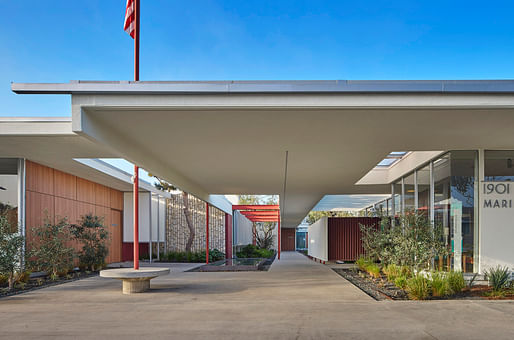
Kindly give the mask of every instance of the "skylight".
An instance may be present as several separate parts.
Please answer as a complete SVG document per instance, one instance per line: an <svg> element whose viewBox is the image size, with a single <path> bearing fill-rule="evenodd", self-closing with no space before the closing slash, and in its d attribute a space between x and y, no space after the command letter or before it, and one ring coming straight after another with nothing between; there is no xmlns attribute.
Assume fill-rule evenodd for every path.
<svg viewBox="0 0 514 340"><path fill-rule="evenodd" d="M390 153L383 160L377 164L377 167L390 167L404 157L408 152L404 151L395 151Z"/></svg>

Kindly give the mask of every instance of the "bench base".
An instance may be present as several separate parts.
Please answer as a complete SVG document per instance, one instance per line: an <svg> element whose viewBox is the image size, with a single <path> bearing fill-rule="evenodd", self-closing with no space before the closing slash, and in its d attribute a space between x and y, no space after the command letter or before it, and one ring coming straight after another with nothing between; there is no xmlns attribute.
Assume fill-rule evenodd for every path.
<svg viewBox="0 0 514 340"><path fill-rule="evenodd" d="M130 268L124 268L104 270L100 271L100 276L103 277L117 279L122 281L122 292L127 295L131 294L144 292L150 289L150 280L158 276L170 274L169 268L160 268L144 267L137 270Z"/></svg>
<svg viewBox="0 0 514 340"><path fill-rule="evenodd" d="M152 278L140 278L138 279L123 279L122 282L122 290L123 294L127 294L140 293L144 292L150 289L150 279Z"/></svg>

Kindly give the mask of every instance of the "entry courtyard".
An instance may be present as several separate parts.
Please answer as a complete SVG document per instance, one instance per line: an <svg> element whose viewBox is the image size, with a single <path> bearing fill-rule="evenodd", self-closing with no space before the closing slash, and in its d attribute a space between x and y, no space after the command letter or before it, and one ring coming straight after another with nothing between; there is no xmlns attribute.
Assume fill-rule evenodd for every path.
<svg viewBox="0 0 514 340"><path fill-rule="evenodd" d="M0 321L3 338L108 338L112 339L145 338L204 339L213 337L227 339L312 339L327 338L342 339L355 338L388 339L408 338L419 339L480 339L489 338L494 334L494 339L511 339L514 332L514 301L459 300L419 301L376 301L337 274L327 265L317 263L297 252L283 252L281 260L275 260L269 271L241 272L187 272L199 264L169 264L171 274L152 279L151 290L143 294L123 295L120 290L121 282L97 276L0 299Z"/></svg>

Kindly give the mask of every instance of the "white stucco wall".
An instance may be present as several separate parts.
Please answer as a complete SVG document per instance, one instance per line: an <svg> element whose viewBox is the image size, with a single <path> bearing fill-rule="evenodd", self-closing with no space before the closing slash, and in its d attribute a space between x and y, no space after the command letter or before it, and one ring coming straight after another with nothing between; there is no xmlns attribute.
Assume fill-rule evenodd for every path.
<svg viewBox="0 0 514 340"><path fill-rule="evenodd" d="M328 261L328 217L323 217L319 220L313 224L308 227L308 255L315 258L325 261Z"/></svg>
<svg viewBox="0 0 514 340"><path fill-rule="evenodd" d="M480 272L483 273L488 269L497 265L505 266L509 267L511 271L514 271L514 182L484 182L480 184L480 212L481 216L480 237L479 245L480 247Z"/></svg>
<svg viewBox="0 0 514 340"><path fill-rule="evenodd" d="M252 226L252 222L239 212L239 211L235 211L233 217L233 241L234 245L244 245L251 244L253 240Z"/></svg>
<svg viewBox="0 0 514 340"><path fill-rule="evenodd" d="M164 243L165 235L165 198L161 197L159 201L157 195L152 195L152 203L150 208L150 192L141 192L139 195L139 242L149 242L150 238L150 222L152 227L151 233L152 237L152 242L157 242L157 239ZM123 242L133 242L133 205L132 192L125 192L124 195L123 230ZM157 231L159 228L159 236Z"/></svg>

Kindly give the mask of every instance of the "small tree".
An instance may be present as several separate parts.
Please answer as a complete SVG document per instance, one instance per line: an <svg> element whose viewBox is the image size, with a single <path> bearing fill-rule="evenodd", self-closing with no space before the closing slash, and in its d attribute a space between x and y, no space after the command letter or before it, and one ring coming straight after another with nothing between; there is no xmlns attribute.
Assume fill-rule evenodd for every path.
<svg viewBox="0 0 514 340"><path fill-rule="evenodd" d="M109 237L109 233L105 228L103 224L103 218L90 214L88 214L81 217L81 219L78 225L73 225L71 229L72 234L76 240L82 244L82 249L79 253L79 259L81 264L85 265L93 271L97 268L105 263L105 259L108 253L108 248L106 242Z"/></svg>
<svg viewBox="0 0 514 340"><path fill-rule="evenodd" d="M4 275L8 277L8 281L9 291L13 288L16 272L21 271L22 255L22 249L24 242L24 237L13 231L13 227L6 216L0 215L0 274Z"/></svg>
<svg viewBox="0 0 514 340"><path fill-rule="evenodd" d="M277 225L273 222L265 222L263 223L259 223L254 230L256 244L259 248L268 250L272 247L273 243L273 232Z"/></svg>
<svg viewBox="0 0 514 340"><path fill-rule="evenodd" d="M32 268L50 273L53 279L58 278L58 273L70 270L73 266L74 249L67 245L71 241L70 228L66 218L62 218L56 223L51 223L47 216L43 225L32 229L33 236L33 240L31 244L28 261Z"/></svg>
<svg viewBox="0 0 514 340"><path fill-rule="evenodd" d="M441 226L433 226L424 214L417 212L407 212L399 218L398 223L393 226L390 222L390 218L386 217L382 219L379 227L361 225L362 239L363 247L367 256L374 260L380 260L384 265L393 264L410 267L414 271L429 268L435 257L447 255L448 251L443 241L443 234Z"/></svg>

